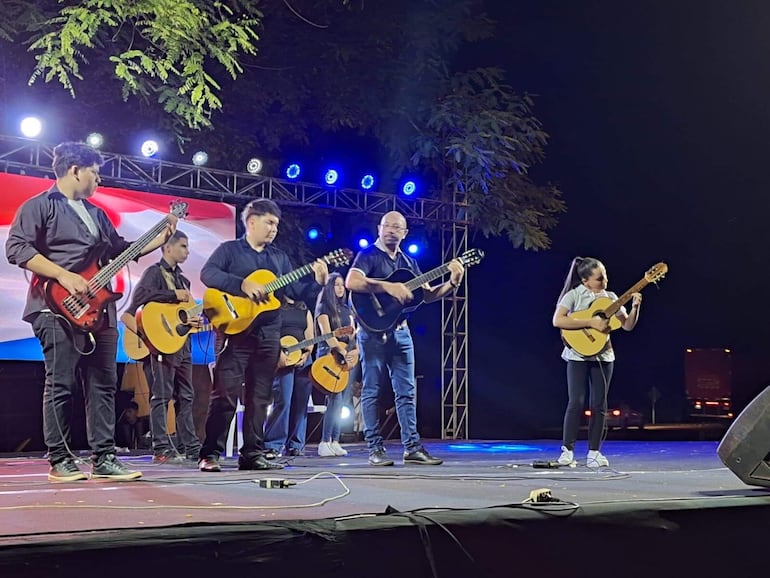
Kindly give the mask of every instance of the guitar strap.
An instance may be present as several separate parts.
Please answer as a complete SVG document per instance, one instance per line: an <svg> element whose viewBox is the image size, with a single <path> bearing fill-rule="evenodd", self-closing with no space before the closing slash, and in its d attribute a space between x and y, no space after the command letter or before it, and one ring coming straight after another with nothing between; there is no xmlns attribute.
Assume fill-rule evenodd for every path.
<svg viewBox="0 0 770 578"><path fill-rule="evenodd" d="M180 289L176 285L174 276L163 266L159 265L162 275L169 289L173 291ZM181 284L184 285L184 283Z"/></svg>

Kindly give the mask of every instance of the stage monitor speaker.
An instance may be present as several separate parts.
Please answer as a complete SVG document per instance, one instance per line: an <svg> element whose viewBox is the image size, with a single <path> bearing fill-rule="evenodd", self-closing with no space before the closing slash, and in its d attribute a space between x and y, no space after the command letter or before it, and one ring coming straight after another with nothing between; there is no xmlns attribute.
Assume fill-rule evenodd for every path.
<svg viewBox="0 0 770 578"><path fill-rule="evenodd" d="M749 485L770 487L770 465L767 460L770 453L770 387L767 387L739 414L722 439L717 449L718 456L727 468L735 474L745 483Z"/></svg>

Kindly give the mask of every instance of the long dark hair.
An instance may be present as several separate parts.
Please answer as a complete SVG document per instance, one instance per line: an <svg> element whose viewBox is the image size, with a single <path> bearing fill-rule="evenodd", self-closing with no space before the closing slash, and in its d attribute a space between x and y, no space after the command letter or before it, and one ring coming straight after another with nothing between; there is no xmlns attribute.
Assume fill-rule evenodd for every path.
<svg viewBox="0 0 770 578"><path fill-rule="evenodd" d="M581 284L583 280L590 278L594 269L602 265L598 259L590 257L578 257L573 258L562 290L557 301L558 304L567 292Z"/></svg>
<svg viewBox="0 0 770 578"><path fill-rule="evenodd" d="M335 329L341 327L341 309L345 302L345 296L338 298L335 293L334 288L336 279L342 278L341 274L337 272L329 273L327 282L319 294L317 298L316 308L319 315L325 313L329 315L330 319L330 328Z"/></svg>

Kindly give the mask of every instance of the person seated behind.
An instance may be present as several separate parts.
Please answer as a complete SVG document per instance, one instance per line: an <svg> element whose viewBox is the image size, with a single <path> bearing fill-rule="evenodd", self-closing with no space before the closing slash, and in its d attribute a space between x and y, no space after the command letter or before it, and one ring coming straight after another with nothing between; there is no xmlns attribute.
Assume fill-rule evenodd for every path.
<svg viewBox="0 0 770 578"><path fill-rule="evenodd" d="M139 406L133 399L122 413L118 421L116 430L117 446L129 449L141 449L142 442L145 438L146 434L149 429L147 416L139 417L138 412Z"/></svg>

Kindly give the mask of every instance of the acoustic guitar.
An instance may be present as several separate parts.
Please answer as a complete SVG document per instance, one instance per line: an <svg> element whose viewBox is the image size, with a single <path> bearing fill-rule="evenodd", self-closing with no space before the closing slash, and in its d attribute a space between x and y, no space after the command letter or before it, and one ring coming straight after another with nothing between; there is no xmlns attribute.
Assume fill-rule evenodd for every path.
<svg viewBox="0 0 770 578"><path fill-rule="evenodd" d="M382 281L397 283L403 283L413 293L413 300L407 304L402 304L395 298L385 293L363 293L351 292L349 300L358 322L366 329L373 332L383 332L392 328L403 314L413 311L423 303L423 285L439 278L449 272L448 266L451 261L416 277L409 269L398 269ZM484 258L484 252L479 249L469 249L457 258L465 268L479 263Z"/></svg>
<svg viewBox="0 0 770 578"><path fill-rule="evenodd" d="M292 336L283 336L280 340L280 344L282 351L286 357L285 367L289 367L297 364L300 360L302 356L302 350L333 337L337 338L352 335L354 331L353 326L346 326L316 337L300 341Z"/></svg>
<svg viewBox="0 0 770 578"><path fill-rule="evenodd" d="M73 328L85 333L99 329L104 321L103 311L108 304L121 298L123 294L111 291L110 281L126 264L140 255L142 251L165 229L169 222L169 215L167 215L120 254L101 269L98 268L98 261L94 260L78 273L87 280L88 288L87 293L73 295L57 281L52 279L45 281L44 288L46 302L51 309L65 317ZM188 202L176 201L171 204L170 214L180 219L187 215Z"/></svg>
<svg viewBox="0 0 770 578"><path fill-rule="evenodd" d="M200 315L203 310L203 304L191 305L187 303L171 303L149 302L137 310L136 319L140 334L154 352L168 355L178 352L184 345L190 334L212 330L212 324L206 324L196 327L190 324L191 319Z"/></svg>
<svg viewBox="0 0 770 578"><path fill-rule="evenodd" d="M256 270L245 279L264 286L267 292L267 299L261 303L245 296L237 296L212 288L205 290L203 298L203 305L206 316L215 328L229 335L238 334L248 329L259 315L267 311L278 309L281 302L274 296L274 292L294 282L312 272L311 264L307 264L279 277L269 270ZM336 266L343 266L348 264L353 255L349 249L338 249L320 258L329 265Z"/></svg>
<svg viewBox="0 0 770 578"><path fill-rule="evenodd" d="M122 339L122 345L125 352L128 357L136 361L142 361L152 353L145 342L142 336L135 317L125 311L121 316L121 320L124 324L124 329Z"/></svg>
<svg viewBox="0 0 770 578"><path fill-rule="evenodd" d="M336 351L321 356L312 363L309 373L313 384L320 390L325 393L338 393L344 390L348 384L350 371L356 366L359 360L359 353L358 348L354 349L355 343L348 344L348 351L354 352L354 358L353 362L349 363Z"/></svg>
<svg viewBox="0 0 770 578"><path fill-rule="evenodd" d="M573 312L569 314L569 318L588 320L595 316L609 320L609 328L607 332L601 332L592 328L585 328L573 330L561 330L561 336L566 345L581 355L587 357L596 355L604 349L610 338L610 332L621 327L621 321L615 316L621 307L631 299L633 294L640 291L650 283L656 283L662 279L668 271L668 267L665 263L661 262L656 264L647 271L642 279L615 300L608 297L598 297L587 309Z"/></svg>

